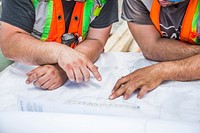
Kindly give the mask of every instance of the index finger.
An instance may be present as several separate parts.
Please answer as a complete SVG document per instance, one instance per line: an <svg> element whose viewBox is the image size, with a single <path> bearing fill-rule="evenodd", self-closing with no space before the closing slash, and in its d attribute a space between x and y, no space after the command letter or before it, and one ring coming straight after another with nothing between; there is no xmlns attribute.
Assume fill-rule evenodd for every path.
<svg viewBox="0 0 200 133"><path fill-rule="evenodd" d="M97 80L100 81L102 80L102 78L99 71L98 70L98 69L94 64L90 63L87 65L88 68L92 73Z"/></svg>

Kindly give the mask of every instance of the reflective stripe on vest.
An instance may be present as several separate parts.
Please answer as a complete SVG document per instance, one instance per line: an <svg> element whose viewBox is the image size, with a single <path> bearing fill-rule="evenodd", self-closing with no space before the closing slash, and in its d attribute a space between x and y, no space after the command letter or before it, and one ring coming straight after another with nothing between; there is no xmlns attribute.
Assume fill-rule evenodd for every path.
<svg viewBox="0 0 200 133"><path fill-rule="evenodd" d="M180 35L180 40L186 42L188 42L192 44L199 44L200 42L198 42L198 38L200 35L200 16L199 12L200 8L200 1L198 0L190 0L182 23L182 27ZM159 3L158 0L154 0L151 8L150 15L151 19L155 26L161 34L160 23L160 19L159 21L160 15L160 8L161 8Z"/></svg>
<svg viewBox="0 0 200 133"><path fill-rule="evenodd" d="M62 0L32 0L34 8L35 8L35 21L32 34L35 37L43 41L55 41L60 43L61 42L61 38L62 36L65 32L66 27L65 26L65 20L63 11ZM96 9L99 5L99 0L86 0L86 2L76 2L75 7L74 7L71 19L68 33L72 33L81 37L81 38L85 39L86 36L88 31L89 25L95 18L96 16L93 14ZM103 6L106 2L106 0L100 0L101 8L103 7ZM77 17L77 20L73 18Z"/></svg>

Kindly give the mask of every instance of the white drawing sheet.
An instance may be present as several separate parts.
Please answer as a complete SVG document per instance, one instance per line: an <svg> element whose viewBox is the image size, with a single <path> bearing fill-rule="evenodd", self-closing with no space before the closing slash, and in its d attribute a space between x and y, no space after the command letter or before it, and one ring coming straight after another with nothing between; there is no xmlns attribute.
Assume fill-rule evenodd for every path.
<svg viewBox="0 0 200 133"><path fill-rule="evenodd" d="M122 96L114 100L109 100L108 98L111 93L113 87L118 79L122 76L126 75L135 70L145 66L151 65L155 63L144 59L143 54L129 53L104 53L96 63L103 78L101 82L96 81L92 76L89 82L79 84L72 82L68 82L61 87L53 91L45 91L30 85L25 84L26 77L25 73L33 68L33 67L21 64L15 64L4 71L0 78L0 111L15 111L19 110L24 111L47 112L66 113L81 114L85 114L113 116L152 119L168 120L173 121L200 122L200 96L199 98L200 90L200 81L186 82L166 82L164 83L156 89L150 92L142 99L137 99L136 96L137 92L135 92L129 100L123 100Z"/></svg>

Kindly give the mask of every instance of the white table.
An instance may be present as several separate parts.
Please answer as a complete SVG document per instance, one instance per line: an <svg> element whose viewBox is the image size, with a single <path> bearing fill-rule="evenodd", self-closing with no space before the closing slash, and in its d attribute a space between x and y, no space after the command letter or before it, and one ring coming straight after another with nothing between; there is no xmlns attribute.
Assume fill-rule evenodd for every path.
<svg viewBox="0 0 200 133"><path fill-rule="evenodd" d="M61 87L53 91L45 91L30 85L25 84L26 77L25 73L35 67L21 64L15 63L0 73L0 132L5 133L36 133L34 132L41 133L45 132L52 133L58 132L83 133L93 132L97 133L104 132L104 133L111 132L119 133L123 132L130 133L134 132L141 133L175 133L179 132L184 133L200 133L200 81L184 82L174 82L176 81L165 82L156 89L150 92L141 100L136 98L136 94L135 92L129 100L125 100L121 97L113 101L107 100L114 85L119 78L139 68L156 63L144 59L143 55L138 53L103 53L95 64L98 66L103 78L101 82L96 81L93 76L88 83L77 84L72 82L68 82Z"/></svg>

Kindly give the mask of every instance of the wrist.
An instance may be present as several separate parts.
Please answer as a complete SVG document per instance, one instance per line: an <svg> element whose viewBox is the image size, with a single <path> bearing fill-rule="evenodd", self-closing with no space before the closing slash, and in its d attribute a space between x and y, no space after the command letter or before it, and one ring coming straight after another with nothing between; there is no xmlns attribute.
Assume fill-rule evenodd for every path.
<svg viewBox="0 0 200 133"><path fill-rule="evenodd" d="M58 63L62 55L63 52L66 48L70 48L69 47L62 44L57 44L56 52L55 53L55 57L56 63Z"/></svg>
<svg viewBox="0 0 200 133"><path fill-rule="evenodd" d="M83 54L89 59L93 62L96 61L100 54L103 52L104 48L103 44L99 41L98 41L95 39L88 39L86 40L77 46L75 49L76 50L81 53Z"/></svg>
<svg viewBox="0 0 200 133"><path fill-rule="evenodd" d="M155 64L155 65L157 69L157 73L162 80L163 81L172 80L171 72L172 73L173 72L172 68L173 70L172 65L172 63L170 62L161 62L157 64Z"/></svg>

